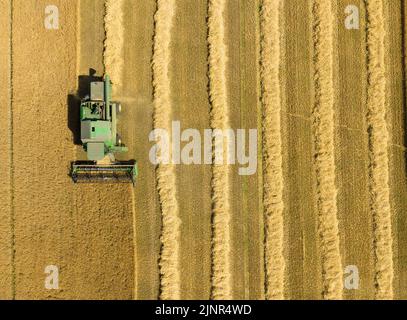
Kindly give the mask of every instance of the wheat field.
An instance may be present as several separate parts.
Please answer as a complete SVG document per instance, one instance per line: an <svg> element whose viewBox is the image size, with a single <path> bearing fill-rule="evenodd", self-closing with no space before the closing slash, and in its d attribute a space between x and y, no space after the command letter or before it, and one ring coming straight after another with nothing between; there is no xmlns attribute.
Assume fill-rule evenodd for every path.
<svg viewBox="0 0 407 320"><path fill-rule="evenodd" d="M0 299L318 299L407 299L407 258L406 51L407 1L400 0L52 0L59 12L59 28L50 31L45 25L47 0L0 0L0 100L3 104L0 126ZM85 157L81 145L74 144L72 102L81 90L81 78L91 70L112 76L114 99L122 102L124 111L118 128L130 152L122 157L139 161L139 175L136 186L117 184L74 184L68 175L70 162ZM257 129L257 171L251 175L239 175L239 164L208 162L204 164L151 164L149 133L154 129L172 130L176 120L183 129L194 128L204 135L204 130ZM59 289L51 290L44 287L45 267L52 265L59 267ZM358 279L350 289L348 278L357 270ZM226 153L233 146L220 143ZM212 147L210 161L218 156Z"/></svg>

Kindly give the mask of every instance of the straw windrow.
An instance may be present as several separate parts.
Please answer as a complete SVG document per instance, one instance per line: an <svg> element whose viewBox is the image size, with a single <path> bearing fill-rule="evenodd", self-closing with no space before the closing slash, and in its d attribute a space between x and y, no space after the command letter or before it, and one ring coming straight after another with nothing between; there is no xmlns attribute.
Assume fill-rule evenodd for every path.
<svg viewBox="0 0 407 320"><path fill-rule="evenodd" d="M371 208L373 215L374 227L376 299L393 299L393 258L391 212L389 180L389 133L386 121L386 87L385 52L385 21L382 0L367 0L367 6L368 21L367 36L368 58L368 76L369 80L368 91L368 119L370 162L370 178L369 182L371 193Z"/></svg>
<svg viewBox="0 0 407 320"><path fill-rule="evenodd" d="M160 260L161 290L161 299L181 299L180 282L180 225L179 210L177 200L177 190L175 169L173 164L159 164L156 170L157 188L158 190L162 216L162 229L161 240L162 244ZM175 11L175 0L157 0L157 11L155 15L155 30L154 41L153 66L154 108L153 122L156 129L164 129L171 133L172 105L170 97L171 85L171 80L169 76L169 66L171 58L171 52L170 47L173 22ZM159 160L162 155L158 155Z"/></svg>
<svg viewBox="0 0 407 320"><path fill-rule="evenodd" d="M104 19L106 36L104 46L104 59L105 73L109 74L113 85L113 91L117 94L120 90L122 83L123 71L124 63L123 59L124 39L123 3L123 0L105 0L105 10L106 10Z"/></svg>
<svg viewBox="0 0 407 320"><path fill-rule="evenodd" d="M212 297L215 299L232 299L232 293L230 245L231 240L230 231L231 214L230 211L230 185L230 178L229 167L224 164L213 164L212 191L213 219L212 254ZM229 118L226 71L227 63L227 50L225 42L225 22L223 17L225 6L225 0L209 0L208 40L209 46L209 67L211 111L211 125L212 129L226 129L230 127ZM224 143L225 155L227 152L227 143Z"/></svg>
<svg viewBox="0 0 407 320"><path fill-rule="evenodd" d="M340 252L339 233L337 214L337 189L335 184L334 117L334 94L333 71L333 53L334 41L333 24L334 20L331 1L321 0L314 0L313 14L314 18L314 46L315 54L314 58L315 70L315 107L313 113L313 131L315 150L314 164L316 169L317 187L318 223L322 259L323 281L324 290L323 294L325 299L341 299L343 294L342 273L342 265Z"/></svg>
<svg viewBox="0 0 407 320"><path fill-rule="evenodd" d="M266 236L265 241L266 290L266 299L284 299L284 283L285 263L283 251L284 234L283 215L284 208L283 197L283 189L284 183L283 179L282 156L281 113L280 64L280 27L279 20L282 4L281 0L263 0L261 13L261 79L263 114L263 169L264 191L263 195L264 203Z"/></svg>

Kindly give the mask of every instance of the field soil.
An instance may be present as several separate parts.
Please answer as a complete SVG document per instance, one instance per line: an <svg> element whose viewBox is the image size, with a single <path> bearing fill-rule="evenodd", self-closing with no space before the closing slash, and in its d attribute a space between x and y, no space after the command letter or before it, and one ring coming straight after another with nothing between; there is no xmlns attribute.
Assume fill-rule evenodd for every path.
<svg viewBox="0 0 407 320"><path fill-rule="evenodd" d="M53 0L59 12L59 29L49 31L44 24L46 0L0 0L0 99L3 107L0 123L0 299L343 299L407 299L406 45L407 5L404 0L250 0ZM136 184L74 184L69 176L70 162L87 158L79 140L79 102L87 93L90 75L101 76L109 72L113 81L113 98L124 106L117 128L129 151L118 159L137 159L139 174ZM172 129L173 121L179 121L182 130L197 129L202 137L202 161L204 129L246 129L246 156L250 129L257 129L257 171L251 175L239 175L240 164L173 164L157 166L150 161L150 132L154 129ZM50 290L45 287L49 266L58 267L59 289ZM351 14L359 22L358 28L348 29ZM189 142L183 139L181 149Z"/></svg>

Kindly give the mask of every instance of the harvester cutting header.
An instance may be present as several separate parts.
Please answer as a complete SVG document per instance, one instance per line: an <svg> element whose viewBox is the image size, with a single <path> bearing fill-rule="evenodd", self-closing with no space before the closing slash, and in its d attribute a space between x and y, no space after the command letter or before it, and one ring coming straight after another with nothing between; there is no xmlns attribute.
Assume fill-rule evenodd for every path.
<svg viewBox="0 0 407 320"><path fill-rule="evenodd" d="M117 117L121 110L121 103L111 101L111 81L107 74L102 81L95 81L90 83L90 96L86 96L81 102L80 108L81 138L82 145L87 154L88 161L77 161L72 163L71 176L74 182L132 182L134 185L137 175L137 165L134 160L126 161L116 161L115 156L116 153L124 153L129 150L121 141L117 132Z"/></svg>

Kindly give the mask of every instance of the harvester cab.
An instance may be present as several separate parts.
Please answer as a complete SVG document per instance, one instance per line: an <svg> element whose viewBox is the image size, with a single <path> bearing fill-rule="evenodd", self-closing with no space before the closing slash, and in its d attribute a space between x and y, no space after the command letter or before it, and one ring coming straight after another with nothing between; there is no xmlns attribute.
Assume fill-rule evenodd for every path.
<svg viewBox="0 0 407 320"><path fill-rule="evenodd" d="M112 102L111 99L112 84L107 74L102 81L95 81L90 83L90 95L86 96L81 102L80 109L80 118L81 140L82 145L87 154L87 161L77 161L72 163L71 172L71 176L74 182L130 182L134 184L137 176L137 164L134 160L126 161L117 161L114 154L127 152L128 148L122 143L117 133L117 119L118 115L121 111L121 104L117 102Z"/></svg>

